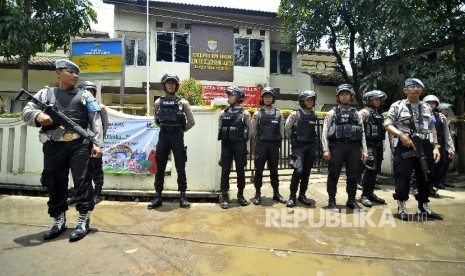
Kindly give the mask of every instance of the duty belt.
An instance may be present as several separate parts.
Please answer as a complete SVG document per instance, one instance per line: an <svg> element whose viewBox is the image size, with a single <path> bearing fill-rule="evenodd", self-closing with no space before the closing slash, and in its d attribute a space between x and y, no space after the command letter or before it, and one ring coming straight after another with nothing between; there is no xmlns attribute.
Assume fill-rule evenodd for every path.
<svg viewBox="0 0 465 276"><path fill-rule="evenodd" d="M62 135L57 141L69 142L74 140L80 138L80 135L77 133L66 133Z"/></svg>

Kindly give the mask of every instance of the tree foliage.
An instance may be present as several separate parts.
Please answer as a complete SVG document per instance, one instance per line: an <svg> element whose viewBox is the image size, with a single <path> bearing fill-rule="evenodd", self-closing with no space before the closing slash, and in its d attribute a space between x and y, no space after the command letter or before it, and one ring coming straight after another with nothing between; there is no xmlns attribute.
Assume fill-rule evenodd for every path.
<svg viewBox="0 0 465 276"><path fill-rule="evenodd" d="M86 30L90 29L90 22L96 22L96 13L92 8L92 4L87 0L7 0L0 3L0 55L8 58L18 56L21 60L23 72L23 87L27 88L27 76L28 60L38 52L47 51L53 52L59 47L64 47L65 52L69 45L70 37L78 35L82 33Z"/></svg>

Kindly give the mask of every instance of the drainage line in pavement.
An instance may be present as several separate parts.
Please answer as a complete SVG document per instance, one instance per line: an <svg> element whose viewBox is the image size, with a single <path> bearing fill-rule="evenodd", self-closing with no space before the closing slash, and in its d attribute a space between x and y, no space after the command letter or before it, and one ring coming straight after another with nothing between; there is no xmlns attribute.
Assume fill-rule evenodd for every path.
<svg viewBox="0 0 465 276"><path fill-rule="evenodd" d="M207 241L190 238L186 238L156 234L149 234L125 232L108 230L102 230L91 227L91 231L121 235L155 237L189 242L203 244L211 245L232 247L249 249L267 251L275 251L289 253L295 253L307 255L328 256L336 257L359 258L382 260L397 261L420 262L443 263L465 264L465 260L436 259L411 259L396 257L376 256L364 255L348 254L313 251L306 251L294 249L272 248L260 246L234 244L222 242ZM50 228L48 226L32 224L14 223L0 222L0 224L15 225L35 227Z"/></svg>

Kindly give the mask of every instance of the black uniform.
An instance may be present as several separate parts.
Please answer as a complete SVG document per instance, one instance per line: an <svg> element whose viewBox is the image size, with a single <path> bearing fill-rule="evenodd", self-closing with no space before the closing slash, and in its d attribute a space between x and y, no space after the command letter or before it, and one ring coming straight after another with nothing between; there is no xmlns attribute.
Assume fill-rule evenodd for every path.
<svg viewBox="0 0 465 276"><path fill-rule="evenodd" d="M361 195L369 198L374 192L374 187L376 179L376 175L380 173L383 156L383 145L385 138L384 120L383 116L379 113L377 109L366 107L365 109L369 112L369 116L367 118L364 122L364 126L366 142L369 155L374 159L367 161L363 175L362 180L363 189Z"/></svg>
<svg viewBox="0 0 465 276"><path fill-rule="evenodd" d="M239 191L243 191L245 187L245 173L244 169L247 163L247 142L249 138L248 129L249 131L249 122L250 120L248 112L239 106L240 107L228 107L220 116L218 139L221 140L221 182L220 187L222 192L226 192L229 191L229 176L231 169L232 162L234 159L237 176L237 186Z"/></svg>
<svg viewBox="0 0 465 276"><path fill-rule="evenodd" d="M282 137L281 133L282 115L279 109L273 108L274 113L270 114L265 111L265 108L262 108L257 111L256 141L255 154L255 168L254 185L257 191L260 191L262 185L263 173L266 163L268 164L268 168L270 172L270 177L271 185L275 194L279 192L278 161L279 163L279 152L281 145Z"/></svg>

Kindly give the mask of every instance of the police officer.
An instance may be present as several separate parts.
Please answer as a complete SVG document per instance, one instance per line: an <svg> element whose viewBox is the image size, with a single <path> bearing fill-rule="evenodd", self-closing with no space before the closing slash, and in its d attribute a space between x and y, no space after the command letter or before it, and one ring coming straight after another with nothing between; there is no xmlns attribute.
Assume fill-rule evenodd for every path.
<svg viewBox="0 0 465 276"><path fill-rule="evenodd" d="M455 152L455 148L451 136L448 125L448 120L443 114L439 112L438 106L440 105L440 100L436 96L432 95L428 95L422 100L431 106L435 120L435 125L437 136L439 146L440 158L439 162L434 164L432 174L432 185L440 190L445 188L442 182L446 174L449 165L447 160L453 158Z"/></svg>
<svg viewBox="0 0 465 276"><path fill-rule="evenodd" d="M255 169L254 184L256 191L255 195L251 202L258 206L261 202L261 192L263 173L265 165L267 162L270 173L270 179L273 190L273 199L281 203L287 202L279 193L279 178L278 173L279 151L281 144L284 127L284 122L282 113L278 108L272 107L277 97L275 89L271 87L265 87L262 91L260 95L262 107L255 111L252 117L250 136L256 138L251 142L256 142L255 151Z"/></svg>
<svg viewBox="0 0 465 276"><path fill-rule="evenodd" d="M384 121L383 117L380 113L380 109L387 95L383 92L379 90L372 90L364 94L363 99L365 107L359 111L359 115L361 116L364 126L365 135L369 157L364 167L364 171L362 177L362 190L361 203L367 207L372 207L372 201L381 204L385 204L385 200L374 194L374 188L376 181L376 176L380 171L383 158L384 144L385 137L386 132L383 125Z"/></svg>
<svg viewBox="0 0 465 276"><path fill-rule="evenodd" d="M221 172L221 181L220 185L221 193L221 198L220 207L224 209L228 209L230 204L229 195L229 178L232 162L234 159L237 176L237 184L238 190L237 197L238 203L242 206L248 205L247 201L244 197L243 193L245 186L245 173L244 169L247 163L247 142L250 137L249 129L251 121L249 112L242 107L241 105L245 97L243 90L236 86L231 86L226 88L226 93L228 97L229 107L222 111L219 117L219 125L218 140L221 140L221 156L220 160Z"/></svg>
<svg viewBox="0 0 465 276"><path fill-rule="evenodd" d="M368 156L362 119L355 108L349 106L349 103L353 101L355 94L354 88L349 84L342 84L337 87L336 92L336 99L339 105L328 112L324 120L322 134L322 147L324 160L329 161L328 166L327 193L329 197L327 209L333 211L339 211L336 205L336 200L337 184L343 164L345 164L347 180L346 181L346 191L348 195L346 206L357 211L361 209L355 200L359 175L359 160L366 162Z"/></svg>
<svg viewBox="0 0 465 276"><path fill-rule="evenodd" d="M420 96L423 92L425 87L421 80L414 78L409 78L405 81L403 90L407 98L396 102L392 104L389 110L384 124L387 131L393 135L397 136L399 139L395 149L393 162L395 182L396 185L395 190L394 199L398 201L398 208L397 217L402 220L409 220L409 215L406 206L406 201L409 197L409 188L413 169L418 187L418 193L414 196L418 202L418 206L417 215L443 220L443 216L432 211L428 206L430 189L428 181L429 175L425 175L421 167L420 159L416 156L410 154L414 149L414 145L412 141L412 134L418 135L421 140L421 145L426 158L429 172L432 170L433 162L438 162L440 158L439 146L434 121L432 114L431 107L424 102L420 101ZM433 137L434 147L430 143L429 136L431 133Z"/></svg>
<svg viewBox="0 0 465 276"><path fill-rule="evenodd" d="M104 182L104 175L102 167L103 163L102 156L98 157L100 158L95 158L91 157L89 163L89 173L91 178L94 183L94 204L98 204L101 200L101 194ZM105 138L108 128L109 123L108 114L105 104L98 103L101 109L101 114L103 133L103 138ZM90 92L96 100L97 88L94 82L88 81L84 81L80 86L84 89Z"/></svg>
<svg viewBox="0 0 465 276"><path fill-rule="evenodd" d="M317 96L314 91L306 90L299 93L298 100L301 109L293 111L286 120L285 129L287 136L290 137L292 154L290 164L294 170L291 178L289 199L286 204L287 207L294 207L297 199L303 204L309 206L315 201L306 198L306 193L308 186L309 178L316 154L317 148L317 140L316 129L317 117L315 113L314 108L316 102ZM299 190L299 195L296 199L297 190Z"/></svg>
<svg viewBox="0 0 465 276"><path fill-rule="evenodd" d="M190 129L195 125L194 117L187 100L176 95L180 82L178 76L169 72L163 76L161 80L165 95L157 99L154 104L154 114L155 122L160 128L157 146L156 147L157 173L155 177L155 196L148 206L148 209L153 209L162 206L162 194L164 183L164 174L170 152L172 150L174 157L174 161L178 177L177 181L180 194L180 208L189 208L190 204L186 198L187 182L185 168L185 163L187 159L186 147L184 145L184 133Z"/></svg>
<svg viewBox="0 0 465 276"><path fill-rule="evenodd" d="M90 214L94 207L92 184L88 172L89 157L99 158L102 154L103 142L103 133L100 115L100 108L98 104L89 92L76 88L79 78L80 68L74 63L65 59L55 61L56 72L59 82L59 87L41 89L34 97L44 103L55 106L68 117L82 128L91 130L95 135L96 145L84 139L77 133L70 129L65 129L48 115L32 102L28 103L22 111L21 117L29 126L41 127L40 134L40 139L43 144L44 162L43 180L47 186L49 194L48 207L48 212L54 220L52 228L44 234L44 239L49 240L57 237L66 230L66 218L65 213L68 209L67 199L68 177L70 168L74 184L74 195L76 199L76 208L79 213L76 227L69 237L69 241L76 241L85 237L89 230Z"/></svg>
<svg viewBox="0 0 465 276"><path fill-rule="evenodd" d="M449 103L440 103L437 108L439 112L443 114L446 118L447 122L447 127L450 133L450 134L452 141L452 145L454 145L455 144L454 139L455 141L456 134L449 119L448 118L448 112L451 107L452 109L452 105ZM445 168L444 174L441 180L441 184L445 187L455 187L455 185L450 183L446 182L447 175L449 166L452 161L452 158L447 158L446 166L445 164L446 170ZM455 145L454 148L455 150Z"/></svg>

